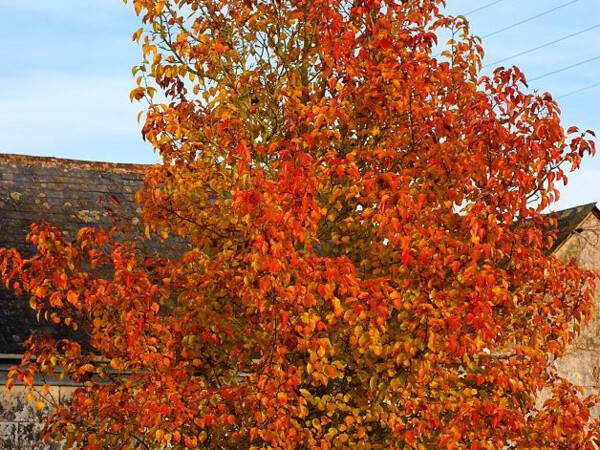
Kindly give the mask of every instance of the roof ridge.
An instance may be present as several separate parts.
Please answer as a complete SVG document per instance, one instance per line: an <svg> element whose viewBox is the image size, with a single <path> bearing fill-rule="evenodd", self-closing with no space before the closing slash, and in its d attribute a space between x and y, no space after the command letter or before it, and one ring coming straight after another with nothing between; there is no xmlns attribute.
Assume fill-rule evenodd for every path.
<svg viewBox="0 0 600 450"><path fill-rule="evenodd" d="M588 208L593 209L593 207L599 202L590 202L588 203L574 206L567 208L562 209L560 210L552 211L551 214L557 214L562 215L566 213L567 211L572 210L584 208Z"/></svg>
<svg viewBox="0 0 600 450"><path fill-rule="evenodd" d="M38 156L9 153L0 153L0 164L11 164L19 166L36 165L44 167L75 167L86 170L111 170L109 171L119 170L131 172L141 172L145 171L151 166L150 164L109 162L63 158L48 156Z"/></svg>
<svg viewBox="0 0 600 450"><path fill-rule="evenodd" d="M557 220L556 227L558 230L558 234L554 243L551 249L551 253L555 253L563 244L567 239L586 219L590 214L594 214L598 215L598 210L595 202L585 204L550 213Z"/></svg>

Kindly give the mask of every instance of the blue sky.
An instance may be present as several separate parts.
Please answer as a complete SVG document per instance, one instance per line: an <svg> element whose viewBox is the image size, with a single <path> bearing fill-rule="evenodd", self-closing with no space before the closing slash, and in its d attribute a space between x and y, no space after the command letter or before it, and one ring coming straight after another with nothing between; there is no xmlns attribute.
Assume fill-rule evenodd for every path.
<svg viewBox="0 0 600 450"><path fill-rule="evenodd" d="M117 0L0 0L0 59L2 63L0 74L0 151L59 157L126 162L153 162L157 160L150 147L144 144L141 138L136 116L141 106L129 102L129 92L133 86L131 67L140 61L140 51L131 41L131 33L140 26L130 7Z"/></svg>
<svg viewBox="0 0 600 450"><path fill-rule="evenodd" d="M149 146L142 141L136 117L141 106L130 103L128 94L133 85L130 68L140 61L140 50L131 42L130 35L140 25L129 6L117 0L0 0L0 61L0 152L95 160L150 163L159 160ZM559 99L565 125L575 125L600 132L600 85L572 95L560 96L600 83L600 1L593 0L448 0L448 12L462 14L482 7L468 16L474 34L484 36L510 26L508 30L483 38L487 64L509 57L502 65L518 65L530 79L594 58L599 58L553 75L546 76L530 82L531 89L550 92ZM581 171L572 176L556 209L600 200L600 157L584 161ZM518 57L512 56L559 39L563 40ZM518 24L536 15L541 17Z"/></svg>

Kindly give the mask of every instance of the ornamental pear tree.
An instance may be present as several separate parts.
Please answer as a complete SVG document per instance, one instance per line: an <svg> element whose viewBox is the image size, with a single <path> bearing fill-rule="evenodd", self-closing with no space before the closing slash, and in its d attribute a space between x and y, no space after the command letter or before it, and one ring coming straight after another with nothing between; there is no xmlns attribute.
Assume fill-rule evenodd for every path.
<svg viewBox="0 0 600 450"><path fill-rule="evenodd" d="M11 381L33 386L33 375L66 376L81 383L69 401L51 406L43 436L63 441L68 449L210 449L407 449L592 448L599 437L599 424L592 419L595 393L584 399L579 389L560 377L553 366L593 311L594 275L549 254L556 234L556 221L544 212L559 196L557 188L595 147L587 132L561 126L559 106L549 93L530 93L523 73L516 67L496 69L489 77L480 74L483 49L464 18L446 16L443 0L129 0L144 26L133 34L143 51L143 63L133 70L138 82L130 97L148 102L142 133L163 159L147 171L143 189L138 194L148 238L185 240L191 247L177 258L149 257L119 231L83 228L73 242L49 225L35 224L28 238L38 251L31 259L5 248L0 261L5 284L27 294L34 309L83 336L72 340L30 339L22 365L13 369Z"/></svg>

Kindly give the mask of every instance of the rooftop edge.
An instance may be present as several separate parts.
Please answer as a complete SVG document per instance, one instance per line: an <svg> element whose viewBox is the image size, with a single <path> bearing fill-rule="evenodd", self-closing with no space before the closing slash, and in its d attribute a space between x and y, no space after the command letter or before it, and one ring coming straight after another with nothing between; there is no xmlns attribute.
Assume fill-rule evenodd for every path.
<svg viewBox="0 0 600 450"><path fill-rule="evenodd" d="M30 166L53 167L76 168L86 170L105 170L109 171L144 172L151 166L150 164L130 163L122 163L82 160L42 156L36 156L19 154L5 153L0 153L0 165Z"/></svg>

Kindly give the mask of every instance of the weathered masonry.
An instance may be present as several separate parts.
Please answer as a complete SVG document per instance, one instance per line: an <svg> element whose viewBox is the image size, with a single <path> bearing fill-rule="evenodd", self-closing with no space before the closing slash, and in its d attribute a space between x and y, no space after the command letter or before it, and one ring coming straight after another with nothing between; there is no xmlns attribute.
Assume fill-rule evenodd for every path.
<svg viewBox="0 0 600 450"><path fill-rule="evenodd" d="M23 241L33 221L43 220L59 227L67 237L73 237L81 227L90 225L105 226L111 223L112 208L117 204L121 220L127 220L135 229L139 224L141 211L133 199L134 194L142 185L146 166L140 165L91 162L0 154L0 247L16 247L23 253L32 252ZM23 342L30 334L50 332L60 336L60 330L38 321L26 302L3 290L0 293L0 450L52 450L58 446L44 445L37 437L42 415L27 400L20 387L16 386L10 396L3 387L9 366L19 363L23 349ZM584 268L600 270L600 212L594 203L565 210L559 213L559 236L552 251L563 260L576 259ZM560 371L589 392L600 387L600 313L573 345L565 358L557 363ZM52 384L51 393L58 399L68 397L75 387L68 379ZM163 246L156 250L171 252L176 248L182 249L182 242L172 245ZM596 310L600 312L600 295L596 295Z"/></svg>
<svg viewBox="0 0 600 450"><path fill-rule="evenodd" d="M581 267L591 270L600 271L600 211L594 203L560 211L559 222L560 233L553 250L558 257L566 262L574 258ZM584 387L585 393L590 393L600 388L600 286L596 286L595 305L596 315L573 344L565 357L558 361L557 365L561 374L567 377L574 383Z"/></svg>
<svg viewBox="0 0 600 450"><path fill-rule="evenodd" d="M24 240L32 222L43 220L59 227L67 238L75 235L81 227L93 225L98 226L110 226L112 213L118 211L122 220L129 220L134 227L139 223L140 208L133 200L134 193L141 187L146 167L142 165L104 163L0 154L0 247L15 247L25 253L31 252ZM4 387L10 365L18 364L23 350L23 342L30 334L51 332L60 335L61 331L37 320L27 303L2 290L0 294L0 450L37 450L59 448L55 445L46 446L37 438L42 415L26 398L20 386L9 395ZM75 387L69 380L53 381L50 394L58 400L70 394Z"/></svg>

